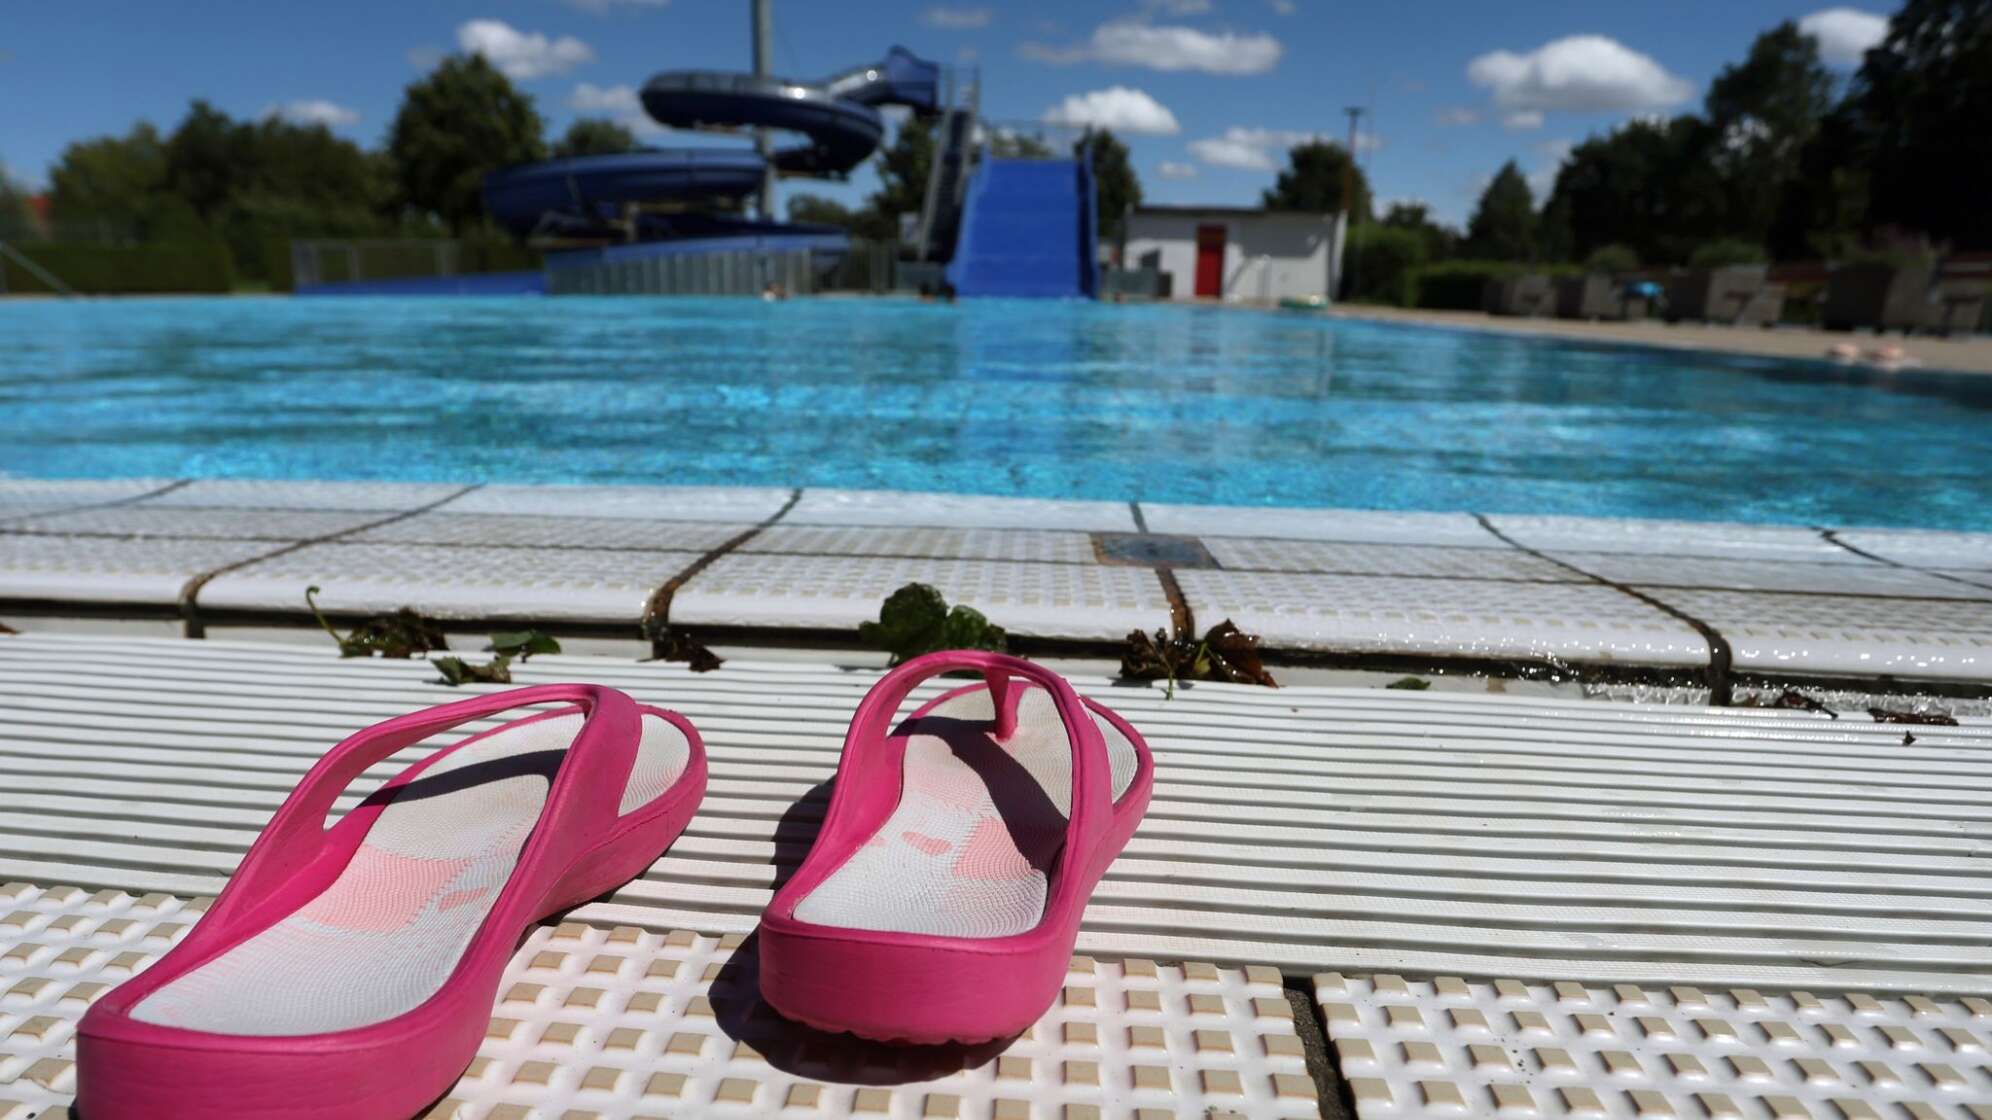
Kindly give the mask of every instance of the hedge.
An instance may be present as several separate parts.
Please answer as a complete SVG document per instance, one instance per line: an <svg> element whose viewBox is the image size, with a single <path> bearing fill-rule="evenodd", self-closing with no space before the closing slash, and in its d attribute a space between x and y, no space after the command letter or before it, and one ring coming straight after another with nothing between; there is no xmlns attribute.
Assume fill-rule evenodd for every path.
<svg viewBox="0 0 1992 1120"><path fill-rule="evenodd" d="M1483 309L1486 284L1490 279L1511 275L1524 270L1525 266L1514 262L1488 261L1446 261L1417 270L1413 277L1417 307L1427 309L1477 311Z"/></svg>
<svg viewBox="0 0 1992 1120"><path fill-rule="evenodd" d="M219 241L127 246L49 242L14 243L10 246L81 294L199 293L230 292L234 273L226 246ZM33 274L9 258L4 261L6 291L13 293L52 291Z"/></svg>

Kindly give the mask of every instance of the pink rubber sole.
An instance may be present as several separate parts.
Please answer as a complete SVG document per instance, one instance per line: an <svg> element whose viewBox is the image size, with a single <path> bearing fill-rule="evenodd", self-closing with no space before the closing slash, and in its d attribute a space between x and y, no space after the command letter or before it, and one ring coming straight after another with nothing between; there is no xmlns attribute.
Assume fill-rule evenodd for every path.
<svg viewBox="0 0 1992 1120"><path fill-rule="evenodd" d="M689 723L672 713L641 710L667 719L684 732L691 750L684 770L673 785L614 829L607 838L564 861L563 870L534 891L535 901L505 922L495 912L444 985L417 1009L385 1023L318 1036L238 1036L164 1028L134 1021L125 1014L146 992L122 1000L116 1014L88 1015L78 1033L77 1111L90 1120L381 1120L414 1116L449 1090L482 1044L500 981L517 945L537 922L607 892L641 874L682 831L700 804L707 778L703 745ZM225 928L208 939L218 944L190 955L178 971L192 969L241 938Z"/></svg>
<svg viewBox="0 0 1992 1120"><path fill-rule="evenodd" d="M760 988L764 999L783 1016L812 1027L880 1041L917 1044L976 1043L1013 1036L1030 1027L1054 1001L1063 984L1087 899L1136 831L1153 791L1153 758L1143 738L1115 712L1075 694L1062 678L1028 662L998 655L958 651L919 658L881 680L859 709L844 751L829 812L807 859L769 905L759 928ZM1049 692L1075 745L1073 812L1041 920L1027 932L983 939L814 924L794 916L799 903L868 841L899 801L905 741L886 734L898 706L915 681L936 672L964 668L1025 680ZM1119 800L1110 800L1111 771L1096 720L1109 724L1136 749L1136 771ZM993 733L999 740L1009 734L1023 688L991 680L999 715ZM973 685L947 693L906 718L909 723L957 696L984 686Z"/></svg>

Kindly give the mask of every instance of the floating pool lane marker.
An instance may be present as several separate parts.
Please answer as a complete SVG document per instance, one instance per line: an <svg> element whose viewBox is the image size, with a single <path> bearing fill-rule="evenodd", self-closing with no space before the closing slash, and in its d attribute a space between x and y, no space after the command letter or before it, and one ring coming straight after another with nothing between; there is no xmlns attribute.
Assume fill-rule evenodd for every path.
<svg viewBox="0 0 1992 1120"><path fill-rule="evenodd" d="M1075 1120L1104 1117L1310 1118L1319 1115L1317 1093L1277 970L1261 966L1240 969L1073 957L1058 1003L1023 1036L977 1047L892 1047L795 1027L760 1002L752 940L567 922L530 933L508 968L485 1040L459 1083L427 1113L428 1117L586 1120L701 1115ZM92 1000L160 957L196 920L208 900L0 883L0 1120L61 1116L75 1093L75 1025Z"/></svg>
<svg viewBox="0 0 1992 1120"><path fill-rule="evenodd" d="M1338 1064L1361 1120L1408 1117L1555 1117L1868 1118L1992 1118L1992 1002L1984 998L1879 997L1857 992L1771 992L1687 987L1587 986L1576 983L1468 982L1454 977L1415 982L1384 973L1362 980L1331 973L1315 977L1316 993Z"/></svg>

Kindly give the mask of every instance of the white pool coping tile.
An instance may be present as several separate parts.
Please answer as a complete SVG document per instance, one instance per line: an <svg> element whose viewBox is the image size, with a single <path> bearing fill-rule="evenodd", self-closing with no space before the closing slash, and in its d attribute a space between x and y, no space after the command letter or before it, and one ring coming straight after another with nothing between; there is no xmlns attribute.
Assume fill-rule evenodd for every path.
<svg viewBox="0 0 1992 1120"><path fill-rule="evenodd" d="M405 512L435 502L464 489L461 483L431 483L201 479L136 504L151 508L206 507L281 510L316 510Z"/></svg>
<svg viewBox="0 0 1992 1120"><path fill-rule="evenodd" d="M542 619L567 622L639 625L651 594L698 558L699 553L427 546L402 544L319 544L275 557L219 576L203 587L197 600L203 609L304 611L306 587L317 585L319 608L335 613L379 613L408 606L437 619Z"/></svg>
<svg viewBox="0 0 1992 1120"><path fill-rule="evenodd" d="M150 538L195 538L291 541L311 539L344 532L395 515L372 511L170 508L126 505L46 515L0 524L0 532Z"/></svg>
<svg viewBox="0 0 1992 1120"><path fill-rule="evenodd" d="M1707 643L1691 626L1605 585L1507 582L1355 575L1182 570L1175 574L1201 629L1228 618L1242 629L1260 636L1268 647L1343 653L1411 654L1498 659L1558 658L1574 662L1698 668L1708 663Z"/></svg>
<svg viewBox="0 0 1992 1120"><path fill-rule="evenodd" d="M1360 978L1330 972L1316 977L1315 995L1359 1120L1473 1116L1533 1117L1588 1116L1641 1120L1658 1117L1795 1118L1959 1117L1992 1114L1992 1065L1984 1040L1992 1035L1992 1004L1983 999L1879 996L1857 991L1790 992L1641 985L1588 986L1572 981L1408 979L1388 972Z"/></svg>
<svg viewBox="0 0 1992 1120"><path fill-rule="evenodd" d="M1874 563L1817 563L1782 560L1622 553L1568 552L1552 554L1587 572L1617 583L1678 587L1702 587L1728 590L1961 599L1992 598L1992 592L1926 573Z"/></svg>
<svg viewBox="0 0 1992 1120"><path fill-rule="evenodd" d="M1120 640L1132 629L1152 630L1169 622L1169 603L1155 574L1147 568L918 558L797 556L740 553L722 557L676 592L669 613L673 625L848 629L876 619L883 600L907 583L920 582L936 587L951 604L967 604L1005 628L1033 636L1090 640Z"/></svg>
<svg viewBox="0 0 1992 1120"><path fill-rule="evenodd" d="M761 531L739 549L744 553L781 553L842 556L905 556L934 558L1070 563L1092 563L1096 561L1092 535L1083 532L1024 529L965 529L858 526L842 527L777 524Z"/></svg>
<svg viewBox="0 0 1992 1120"><path fill-rule="evenodd" d="M536 516L759 523L773 516L789 502L794 493L792 489L764 487L592 485L503 485L486 485L447 504L450 513Z"/></svg>
<svg viewBox="0 0 1992 1120"><path fill-rule="evenodd" d="M1132 532L1136 527L1130 506L1123 502L1003 497L976 495L823 489L805 489L799 502L783 517L783 524L807 525L972 528L997 528Z"/></svg>
<svg viewBox="0 0 1992 1120"><path fill-rule="evenodd" d="M270 552L284 545L269 541L75 538L0 533L0 598L84 604L98 603L167 606L177 603L182 590L195 576Z"/></svg>
<svg viewBox="0 0 1992 1120"><path fill-rule="evenodd" d="M1151 532L1212 537L1231 536L1499 549L1508 547L1469 514L1320 508L1246 507L1171 504L1143 502L1139 505L1148 528Z"/></svg>
<svg viewBox="0 0 1992 1120"><path fill-rule="evenodd" d="M563 548L707 552L753 528L753 523L661 520L627 517L467 514L445 508L394 521L350 536L353 542L520 548Z"/></svg>
<svg viewBox="0 0 1992 1120"><path fill-rule="evenodd" d="M107 503L131 500L169 485L172 480L139 478L127 479L44 479L0 477L0 524L13 518Z"/></svg>
<svg viewBox="0 0 1992 1120"><path fill-rule="evenodd" d="M1451 547L1212 536L1202 539L1208 551L1225 569L1411 576L1460 579L1497 579L1587 583L1587 578L1559 565L1516 549Z"/></svg>
<svg viewBox="0 0 1992 1120"><path fill-rule="evenodd" d="M1490 514L1487 520L1521 546L1549 552L1612 552L1841 563L1865 563L1864 559L1826 540L1820 532L1808 527L1691 521Z"/></svg>
<svg viewBox="0 0 1992 1120"><path fill-rule="evenodd" d="M1850 529L1837 532L1836 536L1851 546L1893 562L1923 568L1961 569L1992 572L1992 532L1978 533L1899 529ZM1992 511L1988 511L1988 522L1992 522Z"/></svg>
<svg viewBox="0 0 1992 1120"><path fill-rule="evenodd" d="M1736 668L1796 674L1873 676L1887 674L1937 680L1992 681L1992 601L1951 601L1665 588L1646 588L1647 593L1712 625L1731 644Z"/></svg>

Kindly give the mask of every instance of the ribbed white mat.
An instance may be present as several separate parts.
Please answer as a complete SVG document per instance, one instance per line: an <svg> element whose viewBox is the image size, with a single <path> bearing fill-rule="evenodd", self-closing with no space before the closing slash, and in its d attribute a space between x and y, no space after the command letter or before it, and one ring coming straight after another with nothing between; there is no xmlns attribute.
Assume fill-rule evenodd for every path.
<svg viewBox="0 0 1992 1120"><path fill-rule="evenodd" d="M1096 678L1074 683L1118 708L1148 735L1158 757L1157 795L1147 820L1094 899L1080 949L1109 956L1274 964L1287 970L1974 993L1992 990L1992 724L1905 730L1860 718L1353 689L1198 687L1165 702L1160 689L1120 689ZM0 639L0 879L210 895L304 768L342 735L383 717L456 697L420 662L349 661L299 646L16 635ZM594 679L688 714L704 732L713 761L710 794L688 832L645 878L577 915L587 920L718 933L750 931L777 871L801 859L821 804L797 802L832 773L848 716L875 674L810 665L736 662L702 677L675 666L567 656L519 668L519 683Z"/></svg>

